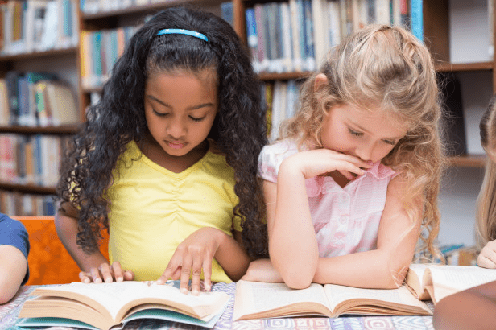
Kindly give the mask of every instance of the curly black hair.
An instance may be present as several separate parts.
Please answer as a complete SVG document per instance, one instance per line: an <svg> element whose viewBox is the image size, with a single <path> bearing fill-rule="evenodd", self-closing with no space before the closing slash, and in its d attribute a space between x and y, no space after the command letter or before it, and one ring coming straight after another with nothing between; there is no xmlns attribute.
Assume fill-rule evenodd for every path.
<svg viewBox="0 0 496 330"><path fill-rule="evenodd" d="M110 78L104 85L101 100L98 104L88 108L85 122L80 132L73 139L62 164L61 176L57 188L57 197L63 209L64 203L71 203L78 211L78 228L77 243L87 252L92 252L97 248L102 229L108 229L108 200L104 197L113 180L112 173L120 156L130 141L140 142L149 132L144 112L144 94L147 77L156 72L171 72L175 70L187 70L194 73L213 66L217 71L219 110L209 136L216 141L218 148L225 154L227 163L234 169L236 183L234 189L240 200L233 213L242 216L243 241L248 254L253 258L267 254L266 226L263 222L264 213L260 183L257 177L258 162L257 157L266 142L266 113L261 101L260 86L252 67L247 49L229 24L213 14L189 7L178 6L168 8L157 13L139 28L130 40L123 54L115 64ZM158 31L167 28L176 28L200 32L208 38L208 42L194 37L174 34L157 36Z"/></svg>

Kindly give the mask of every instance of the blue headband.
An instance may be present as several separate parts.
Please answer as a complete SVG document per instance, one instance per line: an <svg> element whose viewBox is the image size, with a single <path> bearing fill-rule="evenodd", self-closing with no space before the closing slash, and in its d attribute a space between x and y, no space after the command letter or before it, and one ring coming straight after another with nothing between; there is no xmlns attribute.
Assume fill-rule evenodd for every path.
<svg viewBox="0 0 496 330"><path fill-rule="evenodd" d="M186 30L182 29L163 29L157 33L157 35L176 34L186 35L195 37L203 40L207 42L209 41L207 37L199 32Z"/></svg>

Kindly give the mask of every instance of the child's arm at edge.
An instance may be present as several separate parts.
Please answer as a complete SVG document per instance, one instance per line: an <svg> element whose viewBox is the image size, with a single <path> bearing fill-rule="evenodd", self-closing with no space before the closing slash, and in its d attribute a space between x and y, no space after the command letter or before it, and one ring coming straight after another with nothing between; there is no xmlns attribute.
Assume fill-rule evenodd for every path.
<svg viewBox="0 0 496 330"><path fill-rule="evenodd" d="M27 260L23 253L17 248L11 245L0 245L0 304L7 303L16 293L19 289L27 271Z"/></svg>
<svg viewBox="0 0 496 330"><path fill-rule="evenodd" d="M433 327L438 330L443 330L447 329L451 330L464 329L478 330L487 329L496 329L496 319L494 316L496 313L496 281L462 291L444 298L437 303L434 310L433 319Z"/></svg>

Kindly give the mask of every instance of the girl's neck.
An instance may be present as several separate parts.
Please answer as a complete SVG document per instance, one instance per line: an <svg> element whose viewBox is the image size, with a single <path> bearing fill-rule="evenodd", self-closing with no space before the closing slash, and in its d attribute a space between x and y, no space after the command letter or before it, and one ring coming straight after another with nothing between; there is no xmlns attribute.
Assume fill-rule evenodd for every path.
<svg viewBox="0 0 496 330"><path fill-rule="evenodd" d="M180 173L192 166L203 158L209 149L209 141L206 139L187 154L182 156L172 156L165 152L161 146L160 146L151 135L145 138L139 145L140 150L152 161L170 171L176 173Z"/></svg>

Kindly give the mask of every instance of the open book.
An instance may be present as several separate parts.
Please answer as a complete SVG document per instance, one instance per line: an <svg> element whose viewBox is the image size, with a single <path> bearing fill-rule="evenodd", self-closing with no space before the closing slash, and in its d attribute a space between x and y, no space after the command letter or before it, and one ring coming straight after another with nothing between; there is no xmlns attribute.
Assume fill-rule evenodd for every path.
<svg viewBox="0 0 496 330"><path fill-rule="evenodd" d="M17 325L32 327L36 324L43 326L49 325L94 328L106 330L116 325L123 324L131 320L143 318L170 320L183 323L200 325L204 327L213 328L227 306L229 295L223 292L202 292L196 296L189 293L187 295L180 292L178 283L159 285L146 282L115 282L94 284L73 283L56 286L36 288L31 294L38 297L27 300L20 311L19 318L25 318Z"/></svg>
<svg viewBox="0 0 496 330"><path fill-rule="evenodd" d="M492 281L496 281L496 270L492 269L487 269L476 266L456 266L440 265L418 264L411 264L406 279L406 284L419 299L432 299L434 305L443 298L454 293Z"/></svg>
<svg viewBox="0 0 496 330"><path fill-rule="evenodd" d="M293 316L300 316L319 315L333 317L345 314L380 315L432 315L431 311L427 305L419 300L404 286L397 289L387 290L355 288L330 284L323 285L312 283L310 287L300 290L294 290L289 288L283 283L250 282L241 280L237 283L233 319L240 320Z"/></svg>

